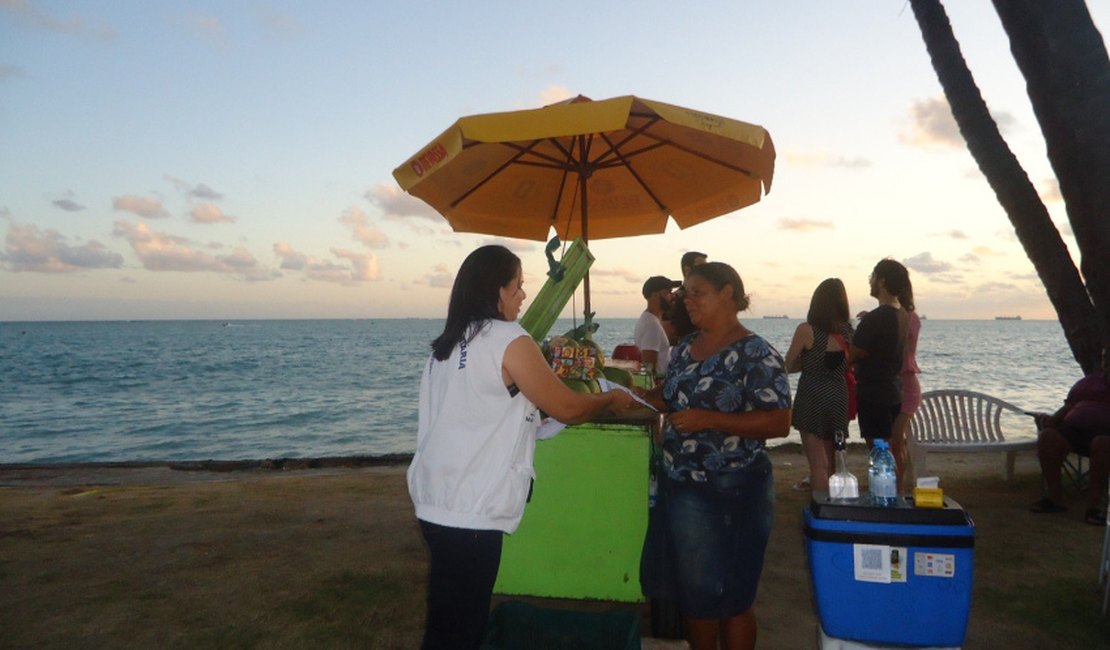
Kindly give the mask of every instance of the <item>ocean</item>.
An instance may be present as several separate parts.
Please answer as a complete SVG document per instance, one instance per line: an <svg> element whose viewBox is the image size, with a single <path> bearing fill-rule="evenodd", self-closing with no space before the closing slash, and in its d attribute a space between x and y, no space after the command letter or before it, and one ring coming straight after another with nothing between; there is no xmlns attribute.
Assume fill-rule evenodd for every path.
<svg viewBox="0 0 1110 650"><path fill-rule="evenodd" d="M16 322L0 323L0 463L41 463L274 459L405 453L414 451L418 381L432 339L441 331L441 319L384 319L380 320L343 320ZM1053 321L923 321L918 353L922 389L965 388L992 394L1029 410L1054 411L1082 372L1069 351L1059 324ZM798 319L749 319L743 322L785 354ZM608 353L618 343L631 342L635 319L601 319L594 338ZM1033 436L1031 420L1013 423L1019 436ZM570 320L560 320L551 331L558 334L572 327ZM798 440L797 431L785 440Z"/></svg>

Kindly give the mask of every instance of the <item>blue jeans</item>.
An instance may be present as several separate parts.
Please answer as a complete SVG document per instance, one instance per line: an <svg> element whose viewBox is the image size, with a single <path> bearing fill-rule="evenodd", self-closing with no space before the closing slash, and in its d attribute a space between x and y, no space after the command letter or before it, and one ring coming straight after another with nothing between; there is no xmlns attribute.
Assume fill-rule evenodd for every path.
<svg viewBox="0 0 1110 650"><path fill-rule="evenodd" d="M707 483L679 482L671 481L667 513L668 532L671 537L678 588L679 609L689 618L722 619L738 615L748 610L754 601L773 520L774 499L772 466L765 456L741 471L713 474Z"/></svg>

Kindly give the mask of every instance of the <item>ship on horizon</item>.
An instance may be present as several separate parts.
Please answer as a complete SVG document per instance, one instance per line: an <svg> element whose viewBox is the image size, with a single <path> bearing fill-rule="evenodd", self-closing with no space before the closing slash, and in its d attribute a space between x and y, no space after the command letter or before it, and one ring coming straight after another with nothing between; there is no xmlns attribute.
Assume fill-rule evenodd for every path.
<svg viewBox="0 0 1110 650"><path fill-rule="evenodd" d="M1004 315L1000 316L996 316L994 320L1012 320L1019 321L1023 318L1019 315L1015 315L1009 316Z"/></svg>

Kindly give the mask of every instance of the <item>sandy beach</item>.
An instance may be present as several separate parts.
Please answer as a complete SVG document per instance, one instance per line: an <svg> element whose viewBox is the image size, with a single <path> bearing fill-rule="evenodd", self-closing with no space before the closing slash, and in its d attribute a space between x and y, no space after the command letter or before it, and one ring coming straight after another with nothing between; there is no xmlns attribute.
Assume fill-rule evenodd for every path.
<svg viewBox="0 0 1110 650"><path fill-rule="evenodd" d="M381 464L353 467L299 463L265 466L176 469L162 465L0 468L0 647L69 648L231 647L254 648L415 648L419 644L423 613L425 552L405 489L403 460L389 459ZM1060 515L1034 515L1027 508L1039 495L1039 475L1032 452L1019 455L1015 481L1000 478L1001 454L930 455L930 471L940 476L946 492L972 514L976 527L972 608L965 648L1093 648L1110 644L1110 619L1101 617L1097 570L1104 530L1082 522L1083 496L1070 491L1070 510ZM809 496L790 487L808 472L799 447L791 445L772 451L776 476L776 520L757 603L761 648L814 648L817 620L813 607L801 527L801 511ZM643 634L649 635L645 604L536 599L545 606L590 610L631 609L641 615ZM852 448L854 469L866 465L861 447Z"/></svg>

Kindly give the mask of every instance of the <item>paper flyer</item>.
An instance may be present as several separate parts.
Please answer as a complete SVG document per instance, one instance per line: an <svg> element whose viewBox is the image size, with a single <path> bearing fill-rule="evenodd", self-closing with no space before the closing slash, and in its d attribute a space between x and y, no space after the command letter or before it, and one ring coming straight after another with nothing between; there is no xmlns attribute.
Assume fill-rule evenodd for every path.
<svg viewBox="0 0 1110 650"><path fill-rule="evenodd" d="M550 417L546 417L541 423L536 435L537 440L546 440L552 438L564 429L567 425ZM600 376L597 380L602 392L610 390L621 390L632 395L635 400L653 411L657 410L650 404L638 396L632 390L620 385Z"/></svg>
<svg viewBox="0 0 1110 650"><path fill-rule="evenodd" d="M657 411L654 407L634 393L632 390L624 386L615 383L603 377L599 377L597 380L603 392L610 390L620 390L625 392L631 394L636 401L653 411Z"/></svg>

